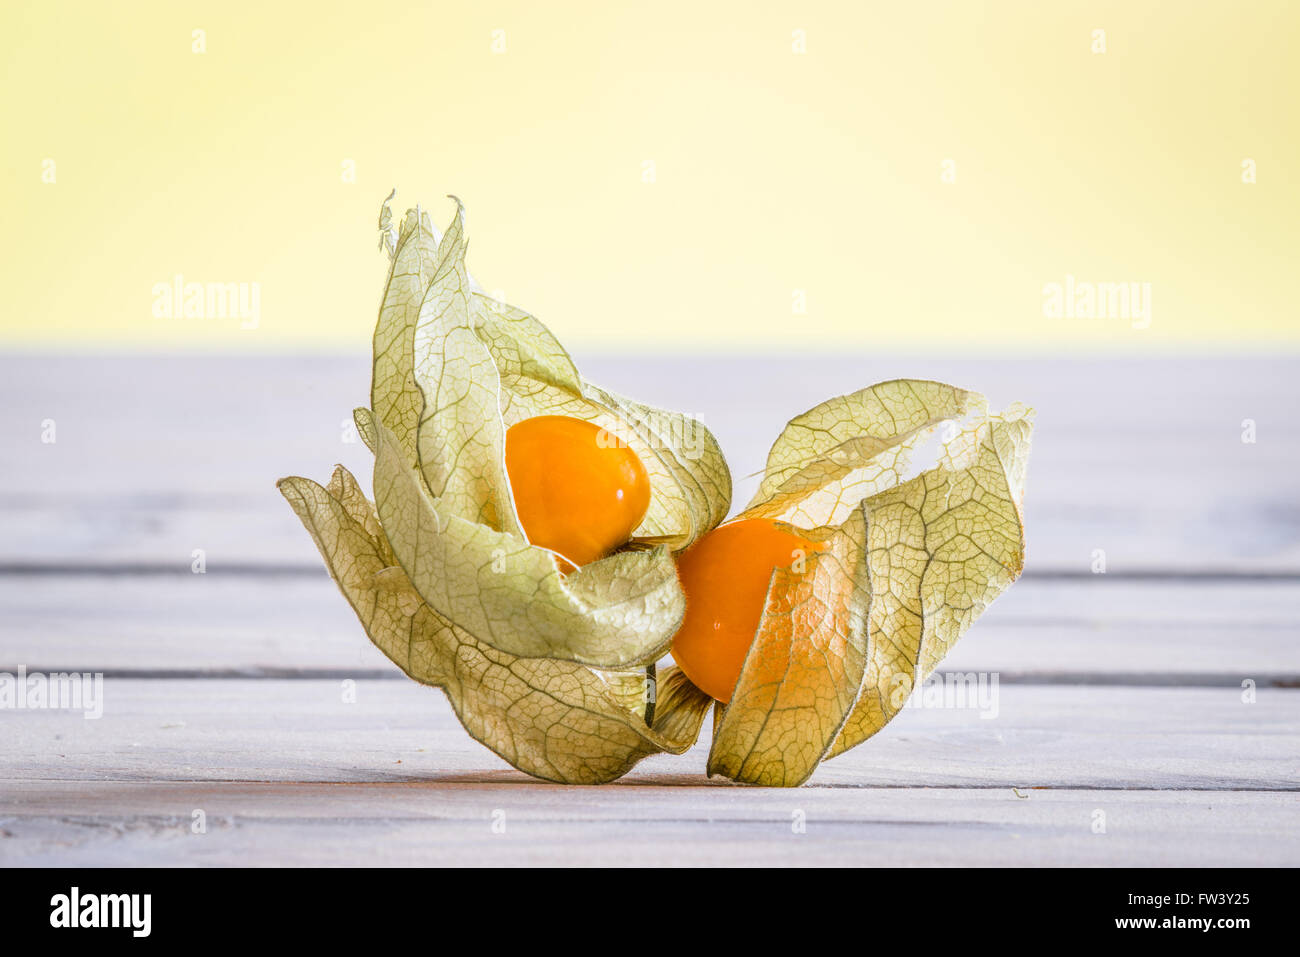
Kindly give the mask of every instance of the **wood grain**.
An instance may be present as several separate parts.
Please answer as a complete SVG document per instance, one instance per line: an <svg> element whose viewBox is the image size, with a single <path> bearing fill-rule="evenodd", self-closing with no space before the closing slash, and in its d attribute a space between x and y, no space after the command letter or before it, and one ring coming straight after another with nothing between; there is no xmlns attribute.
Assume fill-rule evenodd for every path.
<svg viewBox="0 0 1300 957"><path fill-rule="evenodd" d="M355 702L344 701L344 679L304 680L105 679L103 718L87 720L78 713L38 710L8 712L0 777L53 780L368 781L439 781L446 777L492 769L527 780L463 733L441 693L407 681L355 680ZM910 707L871 741L819 767L813 785L852 787L1009 787L1300 790L1300 691L1264 688L1253 704L1243 703L1239 689L999 685L994 707ZM709 736L705 730L697 747L683 756L659 755L639 765L630 777L655 772L702 784Z"/></svg>
<svg viewBox="0 0 1300 957"><path fill-rule="evenodd" d="M0 576L0 670L23 664L35 669L82 668L193 673L232 672L313 672L321 669L400 673L371 645L340 593L321 569L301 575L226 574L214 569L207 574ZM1077 580L1023 579L994 603L945 661L944 668L1048 676L1100 674L1123 680L1145 675L1165 681L1257 678L1263 674L1297 676L1296 624L1300 619L1300 582L1141 582L1090 575Z"/></svg>
<svg viewBox="0 0 1300 957"><path fill-rule="evenodd" d="M0 860L7 864L239 866L400 866L591 865L621 867L720 865L840 866L882 867L1022 865L1147 866L1294 865L1299 850L1295 827L1295 795L1251 792L938 789L806 788L795 791L730 787L685 787L672 778L587 789L525 784L481 774L462 780L378 784L148 783L18 783L0 796ZM193 833L194 811L204 812L204 833ZM1092 830L1103 819L1104 834Z"/></svg>

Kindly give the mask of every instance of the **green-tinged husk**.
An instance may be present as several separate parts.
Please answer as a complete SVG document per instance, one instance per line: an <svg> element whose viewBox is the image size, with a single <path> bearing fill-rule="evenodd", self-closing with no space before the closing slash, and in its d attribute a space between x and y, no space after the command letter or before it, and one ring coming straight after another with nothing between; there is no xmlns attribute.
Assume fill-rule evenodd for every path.
<svg viewBox="0 0 1300 957"><path fill-rule="evenodd" d="M374 368L370 408L356 410L357 427L375 456L373 505L341 466L326 486L295 476L278 483L373 642L412 679L443 689L467 731L515 767L537 777L568 783L599 783L619 777L646 755L690 749L713 702L676 668L649 668L667 651L685 609L673 557L722 522L730 506L731 476L714 436L691 417L645 406L585 381L551 332L531 315L482 294L466 271L464 213L458 201L455 218L440 238L420 209L408 211L387 243L392 263L374 337ZM898 683L920 684L988 603L1022 570L1024 542L1020 508L1032 413L1017 405L1002 416L986 414L982 396L936 382L897 379L828 401L791 421L773 445L759 490L741 516L787 521L824 545L800 571L778 569L770 584L765 612L729 706L717 708L708 772L751 783L796 786L829 758L873 735L899 711ZM650 478L651 503L629 546L564 576L551 552L528 543L515 512L504 448L507 428L539 414L571 416L598 424L637 452ZM941 423L964 419L935 467L905 481L910 457ZM393 222L385 202L380 227Z"/></svg>

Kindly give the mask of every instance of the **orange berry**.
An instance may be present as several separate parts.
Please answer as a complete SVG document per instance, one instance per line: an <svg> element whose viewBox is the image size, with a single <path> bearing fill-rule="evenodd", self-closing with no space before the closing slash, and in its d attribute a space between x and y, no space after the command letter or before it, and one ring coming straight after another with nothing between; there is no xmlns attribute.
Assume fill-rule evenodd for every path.
<svg viewBox="0 0 1300 957"><path fill-rule="evenodd" d="M530 543L555 551L574 565L582 565L603 557L626 542L643 519L650 504L650 480L640 458L632 449L620 445L611 433L590 422L571 417L550 415L525 419L508 428L506 436L506 463L518 519Z"/></svg>
<svg viewBox="0 0 1300 957"><path fill-rule="evenodd" d="M792 566L797 559L823 547L792 532L789 526L766 519L745 519L718 526L680 556L677 569L687 600L685 618L672 643L672 656L691 682L722 703L729 701L758 628L764 609L767 592L774 569Z"/></svg>

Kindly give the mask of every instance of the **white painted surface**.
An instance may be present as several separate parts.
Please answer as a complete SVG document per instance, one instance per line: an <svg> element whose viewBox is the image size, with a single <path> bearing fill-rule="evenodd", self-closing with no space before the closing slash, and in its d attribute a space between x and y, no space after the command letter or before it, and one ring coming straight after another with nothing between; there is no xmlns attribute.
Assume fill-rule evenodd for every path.
<svg viewBox="0 0 1300 957"><path fill-rule="evenodd" d="M998 601L945 662L945 669L1002 674L996 719L968 710L909 709L870 742L819 769L809 787L794 791L742 788L704 778L704 749L647 760L620 783L597 789L541 785L512 770L461 731L439 693L404 680L368 643L273 484L284 473L324 478L335 460L350 465L367 485L368 452L343 440L343 422L368 393L367 359L358 358L0 358L0 668L107 670L105 713L97 722L58 712L0 711L0 864L461 863L1300 864L1300 654L1300 422L1300 362L1291 360L1031 361L804 358L789 361L578 358L587 376L618 391L697 413L718 433L737 474L756 470L782 422L824 397L897 375L930 376L988 392L996 405L1020 398L1040 409L1026 506L1031 552L1027 576ZM342 703L339 680L359 677L357 704ZM189 574L192 549L207 551L208 574ZM1108 575L1090 575L1094 549L1106 550ZM207 812L208 833L189 832L194 808ZM55 419L58 442L41 444L42 420ZM1257 443L1240 442L1244 418L1256 420ZM1242 701L1242 681L1259 684L1254 704ZM791 833L793 813L806 814L806 834ZM506 833L492 832L493 811L505 812ZM1105 812L1106 833L1093 833L1096 811Z"/></svg>

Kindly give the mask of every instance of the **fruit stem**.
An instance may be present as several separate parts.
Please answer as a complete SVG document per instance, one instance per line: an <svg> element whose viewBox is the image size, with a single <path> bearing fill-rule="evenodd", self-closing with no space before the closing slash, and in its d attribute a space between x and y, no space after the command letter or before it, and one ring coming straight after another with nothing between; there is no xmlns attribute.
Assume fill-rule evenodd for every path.
<svg viewBox="0 0 1300 957"><path fill-rule="evenodd" d="M652 728L654 719L657 693L657 682L656 665L652 663L644 669L647 677L646 692L646 701L644 719L647 726Z"/></svg>

